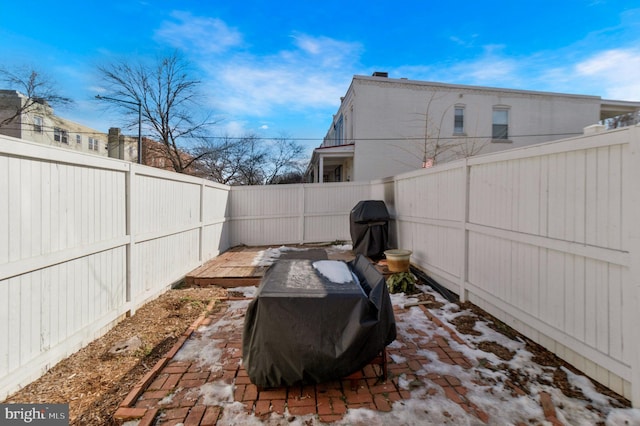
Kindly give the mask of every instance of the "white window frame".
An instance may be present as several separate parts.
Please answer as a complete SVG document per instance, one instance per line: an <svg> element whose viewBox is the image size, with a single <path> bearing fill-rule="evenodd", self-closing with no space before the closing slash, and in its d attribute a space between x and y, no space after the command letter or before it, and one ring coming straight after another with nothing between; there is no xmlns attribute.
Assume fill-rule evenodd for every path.
<svg viewBox="0 0 640 426"><path fill-rule="evenodd" d="M68 145L68 131L64 129L56 127L54 129L54 141L66 144Z"/></svg>
<svg viewBox="0 0 640 426"><path fill-rule="evenodd" d="M492 141L497 142L509 142L510 126L510 118L511 120L510 108L507 106L494 106L492 112L492 128L491 135ZM497 120L501 122L497 123L496 117L496 113L502 113L506 114L506 120L499 120ZM504 130L506 130L506 132L501 131L499 132L496 131L496 126L505 126ZM506 123L502 123L501 121L506 121ZM505 133L503 137L502 133Z"/></svg>
<svg viewBox="0 0 640 426"><path fill-rule="evenodd" d="M36 115L34 115L33 120L33 131L36 133L43 133L44 120L42 116Z"/></svg>
<svg viewBox="0 0 640 426"><path fill-rule="evenodd" d="M453 128L454 126L453 133L455 135L465 135L465 126L464 128L465 122L464 123L465 113L465 106L463 105L456 105L454 108L454 117ZM461 116L461 127L457 127L457 118ZM458 111L462 111L460 115L458 115Z"/></svg>

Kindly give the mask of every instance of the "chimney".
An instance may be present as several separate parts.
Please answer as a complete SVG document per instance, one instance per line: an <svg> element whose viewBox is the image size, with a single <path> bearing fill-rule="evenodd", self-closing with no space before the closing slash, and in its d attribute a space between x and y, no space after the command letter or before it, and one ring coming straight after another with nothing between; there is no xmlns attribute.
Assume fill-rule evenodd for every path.
<svg viewBox="0 0 640 426"><path fill-rule="evenodd" d="M108 156L112 158L119 158L119 150L121 130L120 128L115 128L111 127L108 132Z"/></svg>
<svg viewBox="0 0 640 426"><path fill-rule="evenodd" d="M379 77L388 78L388 72L384 72L376 71L371 75L374 77Z"/></svg>

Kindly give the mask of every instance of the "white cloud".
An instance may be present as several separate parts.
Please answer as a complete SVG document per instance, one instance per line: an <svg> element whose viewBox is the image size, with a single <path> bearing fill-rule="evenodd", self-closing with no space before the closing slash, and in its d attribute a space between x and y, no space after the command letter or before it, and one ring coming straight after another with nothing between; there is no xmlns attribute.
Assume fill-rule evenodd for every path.
<svg viewBox="0 0 640 426"><path fill-rule="evenodd" d="M225 22L217 18L203 17L195 17L190 12L174 11L171 15L174 21L164 21L161 26L156 32L156 38L186 52L196 52L200 54L215 53L222 53L231 48L240 46L244 43L241 33L237 30L228 26Z"/></svg>
<svg viewBox="0 0 640 426"><path fill-rule="evenodd" d="M227 116L220 126L230 134L244 133L243 130L264 131L274 126L260 127L265 121L250 125L254 117L267 117L275 112L279 115L302 114L307 116L321 110L328 117L339 104L359 63L363 48L361 44L297 32L290 34L291 45L281 50L258 54L251 52L252 41L246 41L241 31L216 18L195 16L188 12L177 11L172 13L172 19L164 21L156 32L156 39L179 49L202 71L201 78L211 109ZM284 117L277 126L291 126Z"/></svg>
<svg viewBox="0 0 640 426"><path fill-rule="evenodd" d="M609 98L633 100L640 100L640 80L638 77L638 70L640 70L640 49L613 49L596 53L589 58L575 65L575 73L579 76L594 81L600 82L605 91L601 95Z"/></svg>
<svg viewBox="0 0 640 426"><path fill-rule="evenodd" d="M588 52L587 56L572 46L556 51L543 51L515 57L505 54L502 46L486 46L482 55L472 60L458 62L451 64L434 64L427 66L401 67L393 72L397 76L441 82L496 87L569 93L600 96L604 98L632 100L636 101L640 100L640 80L637 73L640 68L640 49L634 48L604 50L599 52Z"/></svg>
<svg viewBox="0 0 640 426"><path fill-rule="evenodd" d="M219 106L228 112L264 116L270 113L276 108L287 108L291 110L313 109L331 107L337 107L354 72L355 66L360 56L361 46L357 43L348 43L324 37L314 37L302 34L295 34L292 48L267 56L236 55L225 58L217 58L213 61L200 64L209 73L213 93Z"/></svg>

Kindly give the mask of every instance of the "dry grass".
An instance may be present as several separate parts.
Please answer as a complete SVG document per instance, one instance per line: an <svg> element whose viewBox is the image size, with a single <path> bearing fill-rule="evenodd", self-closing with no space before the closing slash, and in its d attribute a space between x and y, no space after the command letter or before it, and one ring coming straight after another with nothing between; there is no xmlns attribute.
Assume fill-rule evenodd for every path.
<svg viewBox="0 0 640 426"><path fill-rule="evenodd" d="M5 402L10 403L70 403L70 419L72 425L113 425L118 424L112 417L119 404L142 376L171 348L178 338L197 318L203 311L211 300L226 296L226 291L218 287L200 288L173 289L143 306L131 317L127 318L103 336L59 363L39 379L9 397ZM142 341L142 347L130 353L112 354L108 351L115 345L134 336L138 336Z"/></svg>

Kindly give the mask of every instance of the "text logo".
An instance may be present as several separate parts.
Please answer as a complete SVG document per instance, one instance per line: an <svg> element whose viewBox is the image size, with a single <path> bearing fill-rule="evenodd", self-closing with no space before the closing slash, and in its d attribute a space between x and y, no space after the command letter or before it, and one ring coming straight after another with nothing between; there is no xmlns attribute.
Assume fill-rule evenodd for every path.
<svg viewBox="0 0 640 426"><path fill-rule="evenodd" d="M0 404L0 425L26 425L49 426L69 426L69 404Z"/></svg>

